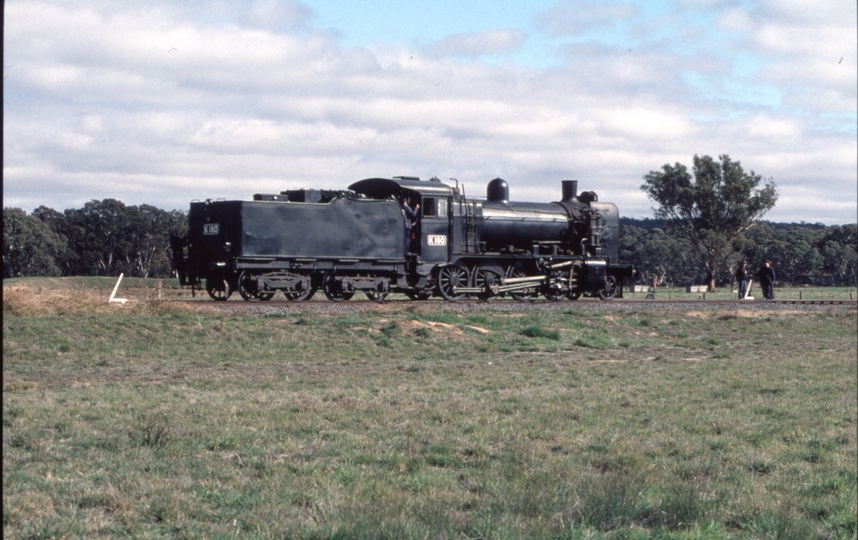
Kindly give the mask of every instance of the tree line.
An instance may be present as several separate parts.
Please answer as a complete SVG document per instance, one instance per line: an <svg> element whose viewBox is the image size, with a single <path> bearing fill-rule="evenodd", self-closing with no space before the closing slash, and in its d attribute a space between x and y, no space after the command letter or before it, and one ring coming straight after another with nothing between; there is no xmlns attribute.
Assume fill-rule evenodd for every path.
<svg viewBox="0 0 858 540"><path fill-rule="evenodd" d="M733 248L715 268L714 276L716 284L721 287L728 287L732 284L735 272L742 261L746 261L753 274L766 259L771 260L779 285L858 286L858 224L826 226L822 224L793 223L789 224L762 221L747 230ZM660 286L681 286L707 283L709 272L689 239L679 234L671 233L664 219L638 219L621 218L620 255L623 262L633 264L640 274L640 282L649 285L656 283Z"/></svg>
<svg viewBox="0 0 858 540"><path fill-rule="evenodd" d="M174 226L186 231L188 214L179 210L167 211L149 205L129 206L115 199L105 199L100 201L94 200L77 209L67 209L63 213L42 205L29 214L18 208L3 208L3 277L41 276L124 275L139 277L170 277L171 263L168 248L169 233Z"/></svg>

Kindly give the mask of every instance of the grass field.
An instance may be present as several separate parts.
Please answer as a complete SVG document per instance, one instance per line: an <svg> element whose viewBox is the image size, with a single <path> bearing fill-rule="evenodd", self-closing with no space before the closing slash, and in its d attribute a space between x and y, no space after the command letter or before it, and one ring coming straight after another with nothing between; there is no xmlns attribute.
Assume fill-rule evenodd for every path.
<svg viewBox="0 0 858 540"><path fill-rule="evenodd" d="M259 314L220 314L201 307L148 302L110 307L96 294L5 289L3 325L3 524L6 538L558 538L585 539L856 538L856 428L858 420L858 318L853 307L827 307L813 311L779 309L730 311L587 310L570 303L553 310L456 310L440 305L379 306L350 313L298 312Z"/></svg>

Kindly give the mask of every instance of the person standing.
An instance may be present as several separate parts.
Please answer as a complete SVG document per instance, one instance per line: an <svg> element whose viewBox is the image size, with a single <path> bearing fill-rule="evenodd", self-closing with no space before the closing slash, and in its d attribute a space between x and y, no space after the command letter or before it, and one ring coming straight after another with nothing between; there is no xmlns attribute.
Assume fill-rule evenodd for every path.
<svg viewBox="0 0 858 540"><path fill-rule="evenodd" d="M759 278L762 291L765 299L772 300L774 299L774 283L776 276L770 260L765 260L763 265L755 275Z"/></svg>
<svg viewBox="0 0 858 540"><path fill-rule="evenodd" d="M739 298L740 300L744 299L747 294L750 276L750 273L747 267L747 262L743 261L737 271L736 270L735 278L738 283L739 287Z"/></svg>
<svg viewBox="0 0 858 540"><path fill-rule="evenodd" d="M405 233L404 248L405 255L408 255L410 251L411 236L412 220L418 216L418 212L420 205L416 204L414 210L409 206L407 197L401 197L401 208L404 221L404 231Z"/></svg>

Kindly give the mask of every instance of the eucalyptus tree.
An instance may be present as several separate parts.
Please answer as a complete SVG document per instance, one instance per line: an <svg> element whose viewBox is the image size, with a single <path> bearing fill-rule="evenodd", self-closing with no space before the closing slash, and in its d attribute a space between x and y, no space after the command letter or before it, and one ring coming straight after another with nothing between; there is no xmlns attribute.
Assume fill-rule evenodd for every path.
<svg viewBox="0 0 858 540"><path fill-rule="evenodd" d="M56 259L65 249L66 239L54 231L37 217L28 215L20 208L3 208L3 277L38 276L60 276L60 269L56 263Z"/></svg>
<svg viewBox="0 0 858 540"><path fill-rule="evenodd" d="M105 199L101 201L95 200L85 203L83 208L65 210L65 234L69 240L70 247L77 255L75 273L79 275L116 275L122 270L116 267L128 243L129 211L125 204L115 199Z"/></svg>
<svg viewBox="0 0 858 540"><path fill-rule="evenodd" d="M744 233L762 218L775 204L778 196L776 186L771 179L764 183L761 175L744 171L739 161L733 161L726 155L721 155L717 161L709 156L700 157L695 155L693 159L693 177L685 165L678 163L673 165L665 164L660 171L651 171L644 176L645 183L641 187L648 197L660 206L655 211L655 217L664 219L671 233L689 239L705 268L709 292L714 292L716 271L729 254L741 251L744 241Z"/></svg>

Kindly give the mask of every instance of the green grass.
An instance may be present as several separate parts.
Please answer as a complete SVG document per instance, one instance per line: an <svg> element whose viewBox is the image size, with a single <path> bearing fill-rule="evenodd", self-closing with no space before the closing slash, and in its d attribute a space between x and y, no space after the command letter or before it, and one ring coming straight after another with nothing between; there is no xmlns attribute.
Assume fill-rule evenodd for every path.
<svg viewBox="0 0 858 540"><path fill-rule="evenodd" d="M854 287L786 287L775 286L775 299L782 300L851 300L858 299L858 289ZM662 300L692 300L696 301L704 298L708 300L733 300L738 298L738 289L732 289L729 285L720 287L714 293L686 292L686 287L660 288L654 293L655 299ZM623 295L627 299L643 300L650 292L633 292L626 290ZM757 282L748 295L758 300L762 300L762 293Z"/></svg>
<svg viewBox="0 0 858 540"><path fill-rule="evenodd" d="M568 538L577 539L856 538L856 313L841 307L801 313L771 311L757 317L718 314L578 310L536 311L456 311L441 307L382 309L337 315L310 312L262 315L228 315L146 306L95 314L3 316L3 534L10 538Z"/></svg>

